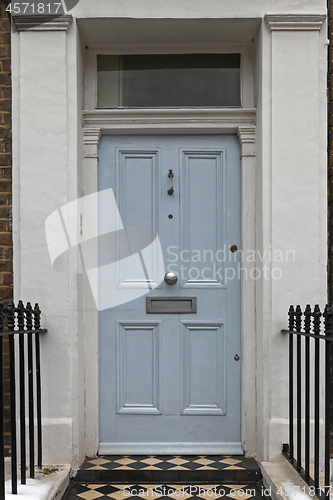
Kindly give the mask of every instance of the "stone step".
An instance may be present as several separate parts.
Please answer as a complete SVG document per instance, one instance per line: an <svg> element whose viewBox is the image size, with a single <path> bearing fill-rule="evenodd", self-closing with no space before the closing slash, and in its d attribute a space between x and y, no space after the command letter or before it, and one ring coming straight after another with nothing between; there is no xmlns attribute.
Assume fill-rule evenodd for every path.
<svg viewBox="0 0 333 500"><path fill-rule="evenodd" d="M163 455L153 456L143 455L141 456L103 456L87 458L77 473L74 479L77 483L136 483L140 482L151 483L197 483L231 481L232 483L241 482L258 482L261 478L260 466L255 459L242 456L229 456L213 455L193 456L181 455L177 456Z"/></svg>
<svg viewBox="0 0 333 500"><path fill-rule="evenodd" d="M264 489L261 483L255 483L245 482L236 484L227 482L228 483L192 484L146 484L142 483L138 484L112 484L72 483L68 488L62 500L80 500L84 499L88 500L103 499L123 500L127 499L150 500L190 500L215 500L219 499L228 500L271 500Z"/></svg>

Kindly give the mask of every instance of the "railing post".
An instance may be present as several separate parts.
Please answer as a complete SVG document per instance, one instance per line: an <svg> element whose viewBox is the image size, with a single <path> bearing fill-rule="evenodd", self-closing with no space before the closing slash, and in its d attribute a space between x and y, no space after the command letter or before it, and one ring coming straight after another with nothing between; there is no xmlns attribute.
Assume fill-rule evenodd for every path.
<svg viewBox="0 0 333 500"><path fill-rule="evenodd" d="M25 420L26 416L25 401L25 334L19 334L19 368L20 378L20 443L21 465L21 484L26 484L26 424ZM28 330L32 328L32 311L31 304L28 302L25 310L24 310L26 317L26 327Z"/></svg>
<svg viewBox="0 0 333 500"><path fill-rule="evenodd" d="M305 475L308 479L310 475L310 339L307 335L305 338ZM309 334L311 329L311 318L312 314L310 305L307 305L304 314L305 318L304 323L304 331Z"/></svg>
<svg viewBox="0 0 333 500"><path fill-rule="evenodd" d="M29 408L29 458L30 478L34 478L35 473L34 472L34 416L33 379L33 355L32 336L31 332L27 334L28 340L28 386ZM29 312L32 309L29 301L26 308Z"/></svg>
<svg viewBox="0 0 333 500"><path fill-rule="evenodd" d="M14 333L9 335L10 372L10 390L11 412L11 471L12 493L17 495L17 447L16 438L17 440L16 431L16 394L15 371L15 346ZM24 326L24 309L22 301L19 301L17 309L15 309L14 303L10 300L8 308L8 326L10 330L14 331L15 323L15 311L17 312L18 324L19 329L22 322L22 315L23 317L23 328Z"/></svg>
<svg viewBox="0 0 333 500"><path fill-rule="evenodd" d="M11 423L10 427L11 429L11 476L12 494L17 494L17 460L16 437L16 407L15 384L15 363L14 340L14 334L9 334L9 340L10 374L10 419ZM15 327L15 307L14 302L10 299L7 309L7 325L9 330L13 332Z"/></svg>
<svg viewBox="0 0 333 500"><path fill-rule="evenodd" d="M330 363L331 357L331 342L327 341L325 343L325 495L330 499L330 456L331 434L331 423L330 418L332 394L331 393L332 388L331 369ZM331 306L327 305L324 312L325 324L325 337L332 337L332 310Z"/></svg>
<svg viewBox="0 0 333 500"><path fill-rule="evenodd" d="M36 367L36 400L37 408L37 437L38 453L37 462L39 469L42 469L42 430L41 407L41 384L40 361L40 342L39 333L35 333L35 345ZM33 313L34 315L34 326L35 330L40 329L40 318L41 312L39 308L38 303L36 303Z"/></svg>
<svg viewBox="0 0 333 500"><path fill-rule="evenodd" d="M314 393L314 404L315 406L314 411L315 417L314 428L314 484L318 492L319 484L319 458L320 422L320 381L319 377L320 373L320 353L319 338L315 338L315 370ZM314 334L318 335L320 334L321 320L320 322L321 314L319 305L315 305L313 316L313 330Z"/></svg>
<svg viewBox="0 0 333 500"><path fill-rule="evenodd" d="M297 466L300 470L302 466L301 461L301 416L302 388L301 369L302 365L301 361L301 337L299 334L297 337ZM302 315L301 306L297 305L295 314L296 318L296 331L300 332L302 323Z"/></svg>
<svg viewBox="0 0 333 500"><path fill-rule="evenodd" d="M294 405L293 396L293 336L291 333L289 336L289 446L290 460L293 460L294 454L294 430L293 426L294 414L293 403ZM290 332L294 330L294 318L295 314L294 307L291 305L288 313L289 319L288 323Z"/></svg>

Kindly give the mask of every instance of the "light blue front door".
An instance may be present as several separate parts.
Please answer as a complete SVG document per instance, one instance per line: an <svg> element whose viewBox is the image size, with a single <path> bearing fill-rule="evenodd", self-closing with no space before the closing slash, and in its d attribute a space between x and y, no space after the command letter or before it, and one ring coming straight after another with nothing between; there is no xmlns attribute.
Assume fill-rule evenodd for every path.
<svg viewBox="0 0 333 500"><path fill-rule="evenodd" d="M237 137L233 135L173 136L150 136L102 136L99 154L99 190L113 189L125 235L117 245L128 247L115 264L115 291L124 294L116 306L99 312L100 329L99 352L100 360L100 454L185 454L242 453L241 440L240 265L230 247L235 244L240 249L240 149ZM162 258L158 245L148 247L157 234L163 256L163 274L169 271L177 274L178 281L170 286L155 272ZM150 233L146 249L130 247L134 230ZM107 294L107 281L100 267L100 295ZM100 225L113 215L104 210L99 216ZM136 267L126 267L129 256L136 254ZM171 168L174 194L167 194L172 181L168 175ZM126 291L138 291L137 299L129 294L126 302Z"/></svg>

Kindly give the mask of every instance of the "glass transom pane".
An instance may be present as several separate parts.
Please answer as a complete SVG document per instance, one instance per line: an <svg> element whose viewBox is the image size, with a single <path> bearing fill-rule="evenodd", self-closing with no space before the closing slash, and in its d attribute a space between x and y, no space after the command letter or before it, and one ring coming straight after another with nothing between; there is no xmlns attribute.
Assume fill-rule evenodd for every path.
<svg viewBox="0 0 333 500"><path fill-rule="evenodd" d="M181 54L171 55L167 54L159 55L97 55L97 108L122 107L164 107L203 106L240 106L240 54Z"/></svg>

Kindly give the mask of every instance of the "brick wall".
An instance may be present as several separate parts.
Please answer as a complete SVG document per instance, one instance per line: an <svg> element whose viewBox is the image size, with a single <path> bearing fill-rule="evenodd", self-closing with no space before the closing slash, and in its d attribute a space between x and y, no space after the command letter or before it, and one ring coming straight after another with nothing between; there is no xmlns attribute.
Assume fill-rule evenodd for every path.
<svg viewBox="0 0 333 500"><path fill-rule="evenodd" d="M3 0L0 0L0 6L1 10L0 17L0 296L6 304L9 299L13 298L13 272L12 257L13 253L10 215L11 211L11 191L12 187L11 180L12 169L11 140L11 48L11 31L10 22L5 9L6 7Z"/></svg>
<svg viewBox="0 0 333 500"><path fill-rule="evenodd" d="M13 289L12 285L13 281L13 253L11 227L11 223L12 163L11 147L12 143L11 126L12 126L11 103L11 24L5 9L4 0L0 0L0 296L3 300L5 305L13 298ZM8 341L4 341L5 389L5 440L6 454L10 455L10 432L9 425L10 421L9 392Z"/></svg>

